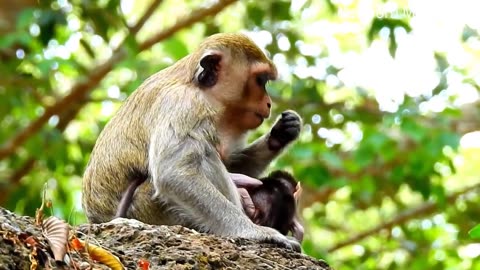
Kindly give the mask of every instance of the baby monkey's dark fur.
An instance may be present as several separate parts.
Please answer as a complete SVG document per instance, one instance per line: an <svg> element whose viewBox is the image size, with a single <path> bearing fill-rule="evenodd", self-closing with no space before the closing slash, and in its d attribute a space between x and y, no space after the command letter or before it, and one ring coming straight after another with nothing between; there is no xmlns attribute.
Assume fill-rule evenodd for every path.
<svg viewBox="0 0 480 270"><path fill-rule="evenodd" d="M299 232L295 231L295 222L297 221L296 212L296 201L295 194L297 191L297 182L293 176L287 172L283 171L274 171L267 177L260 179L263 183L262 185L248 190L256 209L255 215L252 217L252 221L256 224L273 228L285 235L291 231L295 236L298 232L303 238L303 231Z"/></svg>

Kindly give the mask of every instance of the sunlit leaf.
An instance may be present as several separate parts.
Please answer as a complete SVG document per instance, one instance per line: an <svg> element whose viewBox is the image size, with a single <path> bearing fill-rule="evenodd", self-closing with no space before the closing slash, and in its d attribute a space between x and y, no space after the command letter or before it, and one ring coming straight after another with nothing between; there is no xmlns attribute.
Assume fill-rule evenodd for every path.
<svg viewBox="0 0 480 270"><path fill-rule="evenodd" d="M261 24L264 18L264 16L265 12L261 9L259 8L255 5L248 5L247 10L248 18L253 21L253 23L258 25Z"/></svg>
<svg viewBox="0 0 480 270"><path fill-rule="evenodd" d="M290 2L286 1L274 1L271 6L272 14L273 19L278 20L287 20L291 19L290 10Z"/></svg>
<svg viewBox="0 0 480 270"><path fill-rule="evenodd" d="M28 29L34 18L34 9L23 9L19 14L17 20L17 26L16 24L17 29Z"/></svg>
<svg viewBox="0 0 480 270"><path fill-rule="evenodd" d="M477 225L469 231L469 234L471 238L476 239L480 239L480 224L478 225Z"/></svg>
<svg viewBox="0 0 480 270"><path fill-rule="evenodd" d="M183 57L188 54L188 49L184 43L180 39L176 38L172 38L162 43L164 47L165 52L166 52L175 59L179 59Z"/></svg>

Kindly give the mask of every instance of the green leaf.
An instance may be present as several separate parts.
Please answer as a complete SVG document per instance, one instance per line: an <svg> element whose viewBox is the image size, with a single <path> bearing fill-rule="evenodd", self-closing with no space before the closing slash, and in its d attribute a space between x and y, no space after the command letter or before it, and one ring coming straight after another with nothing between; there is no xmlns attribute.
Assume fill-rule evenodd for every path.
<svg viewBox="0 0 480 270"><path fill-rule="evenodd" d="M362 144L359 148L354 154L354 160L358 167L357 169L361 169L366 167L373 163L373 160L374 162L376 156L376 152L370 147L368 145Z"/></svg>
<svg viewBox="0 0 480 270"><path fill-rule="evenodd" d="M289 154L293 157L297 159L312 159L315 154L311 147L310 147L307 145L297 145L293 148L292 148Z"/></svg>
<svg viewBox="0 0 480 270"><path fill-rule="evenodd" d="M289 20L291 19L290 10L290 2L280 1L274 1L272 4L271 8L272 12L272 18L275 20Z"/></svg>
<svg viewBox="0 0 480 270"><path fill-rule="evenodd" d="M369 30L367 34L368 39L371 43L373 41L375 37L385 25L385 22L382 20L378 18L375 18L372 22Z"/></svg>
<svg viewBox="0 0 480 270"><path fill-rule="evenodd" d="M459 145L460 141L460 135L455 133L449 132L444 133L440 134L440 138L439 139L442 145L445 146L449 146L453 148L453 149L457 149Z"/></svg>
<svg viewBox="0 0 480 270"><path fill-rule="evenodd" d="M323 152L321 155L323 160L327 163L328 166L336 169L340 169L343 168L343 162L338 155L337 155L332 152Z"/></svg>
<svg viewBox="0 0 480 270"><path fill-rule="evenodd" d="M175 59L179 59L187 55L189 51L184 42L177 38L171 38L164 42L163 41L164 49L164 50L171 56Z"/></svg>
<svg viewBox="0 0 480 270"><path fill-rule="evenodd" d="M402 131L405 133L416 142L418 143L427 135L427 131L421 126L417 124L414 120L412 120L409 118L405 118L401 125Z"/></svg>
<svg viewBox="0 0 480 270"><path fill-rule="evenodd" d="M442 185L436 185L432 187L432 194L434 197L439 207L444 208L447 206L447 197L445 189Z"/></svg>
<svg viewBox="0 0 480 270"><path fill-rule="evenodd" d="M472 239L480 239L480 224L477 225L469 231L469 234Z"/></svg>
<svg viewBox="0 0 480 270"><path fill-rule="evenodd" d="M338 7L333 3L334 2L330 0L326 0L326 4L328 8L331 13L336 14L338 10Z"/></svg>
<svg viewBox="0 0 480 270"><path fill-rule="evenodd" d="M389 43L389 52L392 57L395 57L396 51L398 46L397 43L395 33L393 30L394 29L391 29L389 37L390 38Z"/></svg>
<svg viewBox="0 0 480 270"><path fill-rule="evenodd" d="M323 167L319 166L314 166L316 167L308 167L301 171L297 174L298 180L302 182L302 184L305 183L310 186L315 187L321 186L327 184L331 181L330 175L327 169Z"/></svg>
<svg viewBox="0 0 480 270"><path fill-rule="evenodd" d="M1 36L0 37L0 49L7 48L11 46L15 43L17 39L15 34L9 34Z"/></svg>
<svg viewBox="0 0 480 270"><path fill-rule="evenodd" d="M389 39L389 51L393 58L397 48L397 44L395 34L395 28L402 28L409 32L412 30L410 25L406 22L400 19L384 18L375 18L372 23L367 35L370 42L372 42L377 35L379 34L382 29L386 27L390 30Z"/></svg>
<svg viewBox="0 0 480 270"><path fill-rule="evenodd" d="M34 9L27 9L23 10L19 13L16 24L17 29L28 29L30 25L33 21L34 17Z"/></svg>
<svg viewBox="0 0 480 270"><path fill-rule="evenodd" d="M132 55L133 56L137 55L140 50L139 49L138 43L135 37L136 36L131 35L127 35L127 36L125 39L125 44L128 50L128 53Z"/></svg>
<svg viewBox="0 0 480 270"><path fill-rule="evenodd" d="M257 25L261 25L264 18L265 13L264 10L263 10L259 8L255 5L249 5L247 8L247 14L249 19L252 20L253 23Z"/></svg>
<svg viewBox="0 0 480 270"><path fill-rule="evenodd" d="M472 28L467 25L465 25L462 34L462 41L464 42L468 40L468 39L472 37L476 37L480 36L478 31L476 29Z"/></svg>

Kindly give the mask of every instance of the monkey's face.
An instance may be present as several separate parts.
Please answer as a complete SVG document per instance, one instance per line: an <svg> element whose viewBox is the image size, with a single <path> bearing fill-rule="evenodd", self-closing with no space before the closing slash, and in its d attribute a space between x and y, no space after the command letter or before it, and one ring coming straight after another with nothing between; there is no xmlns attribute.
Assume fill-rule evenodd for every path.
<svg viewBox="0 0 480 270"><path fill-rule="evenodd" d="M244 113L240 115L241 119L240 120L245 129L256 129L264 120L270 116L271 105L272 101L267 92L266 85L269 80L274 80L276 77L276 70L268 63L256 63L250 67L249 74L243 92L243 105Z"/></svg>
<svg viewBox="0 0 480 270"><path fill-rule="evenodd" d="M266 90L266 85L268 81L276 78L276 69L270 61L266 62L247 60L247 56L243 54L234 54L229 51L215 50L209 50L204 53L201 58L195 75L197 84L214 104L221 106L225 109L225 118L231 121L235 121L236 128L243 130L255 129L262 124L264 120L270 116L271 100Z"/></svg>

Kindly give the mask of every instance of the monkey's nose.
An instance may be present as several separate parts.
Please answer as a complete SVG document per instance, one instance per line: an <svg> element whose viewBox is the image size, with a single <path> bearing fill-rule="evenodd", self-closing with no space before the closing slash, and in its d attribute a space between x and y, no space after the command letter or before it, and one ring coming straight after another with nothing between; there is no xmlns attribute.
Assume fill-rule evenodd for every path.
<svg viewBox="0 0 480 270"><path fill-rule="evenodd" d="M267 106L270 110L271 106L271 103L267 103Z"/></svg>

